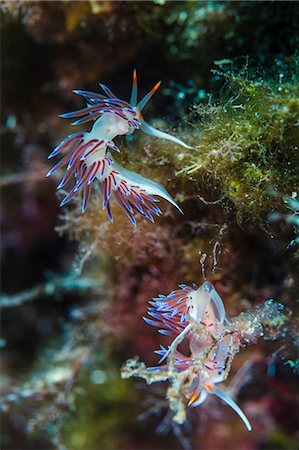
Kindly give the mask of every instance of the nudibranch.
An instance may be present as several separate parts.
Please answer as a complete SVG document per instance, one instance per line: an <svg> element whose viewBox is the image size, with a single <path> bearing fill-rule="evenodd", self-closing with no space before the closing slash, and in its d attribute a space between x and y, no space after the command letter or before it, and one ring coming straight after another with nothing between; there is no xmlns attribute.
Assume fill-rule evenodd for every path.
<svg viewBox="0 0 299 450"><path fill-rule="evenodd" d="M176 336L167 350L163 346L155 352L162 356L161 362L167 359L167 365L149 368L153 371L170 368L179 372L187 371L192 369L192 377L188 379L189 406L195 407L201 405L209 395L216 395L234 410L243 421L249 432L252 430L251 424L243 412L225 390L221 389L216 385L226 380L233 359L237 350L233 333L225 334L218 340L216 339L228 323L223 302L211 282L204 282L198 289L196 285L192 287L181 285L179 290L172 291L168 296L161 295L150 302L148 313L152 318L144 318L147 323L159 328L160 333L169 336ZM190 356L186 356L177 350L178 345L183 341L186 336L189 342Z"/></svg>
<svg viewBox="0 0 299 450"><path fill-rule="evenodd" d="M168 140L187 148L192 148L177 138L154 128L146 123L141 112L150 99L160 86L160 81L137 103L137 79L136 70L134 70L130 103L117 98L106 85L100 84L104 94L81 90L72 91L84 97L87 105L82 109L62 114L61 118L76 119L73 125L77 125L89 122L93 122L90 132L78 132L70 135L57 146L48 157L51 158L59 154L63 155L62 159L48 172L47 176L51 175L59 169L66 166L66 173L57 187L60 190L74 178L75 183L60 205L64 205L71 200L78 191L83 190L82 214L86 210L90 196L93 182L97 180L103 199L103 207L107 212L109 219L113 220L110 202L112 191L120 206L135 226L136 224L135 216L136 211L153 222L153 215L159 216L161 212L156 203L159 201L156 196L163 198L171 203L181 212L180 208L162 185L124 168L117 163L112 156L111 151L120 152L119 148L113 141L117 136L130 135L138 129L149 135Z"/></svg>

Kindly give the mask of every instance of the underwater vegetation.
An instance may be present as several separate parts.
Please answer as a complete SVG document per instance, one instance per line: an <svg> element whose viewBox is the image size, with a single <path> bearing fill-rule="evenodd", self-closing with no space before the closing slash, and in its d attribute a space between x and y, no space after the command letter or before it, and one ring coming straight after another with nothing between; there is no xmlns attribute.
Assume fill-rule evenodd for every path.
<svg viewBox="0 0 299 450"><path fill-rule="evenodd" d="M246 74L246 67L243 73L214 71L225 78L228 83L227 103L215 105L211 104L206 107L195 106L195 111L198 115L200 130L197 142L193 141L196 151L188 158L191 162L181 169L196 179L200 177L203 171L207 172L212 183L220 186L220 195L224 194L233 204L238 216L247 215L256 217L261 215L269 210L269 204L274 207L275 203L271 197L271 190L276 189L286 193L296 191L298 184L298 140L299 136L298 123L298 77L295 70L290 80L283 80L284 73L277 74L277 80L265 80L256 77L252 78Z"/></svg>
<svg viewBox="0 0 299 450"><path fill-rule="evenodd" d="M298 140L299 136L298 121L299 104L298 99L298 62L295 58L294 69L289 80L284 80L284 73L276 74L276 79L267 79L250 74L250 70L246 66L240 71L216 69L212 72L225 80L225 93L219 101L211 99L207 104L202 103L193 105L191 116L187 119L189 126L187 133L195 151L189 152L173 152L170 146L162 147L163 156L169 159L177 171L177 178L190 178L190 186L198 191L203 190L211 190L210 201L228 201L233 207L238 220L257 220L264 217L273 209L283 203L282 197L273 197L272 193L274 189L285 195L298 191Z"/></svg>
<svg viewBox="0 0 299 450"><path fill-rule="evenodd" d="M62 450L103 449L273 449L289 450L298 447L299 400L298 385L299 348L298 255L298 114L298 10L296 2L148 1L4 1L0 3L2 46L1 192L2 262L3 279L0 306L2 314L1 447L6 450L42 448ZM57 159L52 170L47 154ZM138 86L134 66L142 78ZM159 94L148 102L159 86ZM75 120L75 128L64 118ZM114 183L112 170L119 172ZM162 82L147 92L161 78ZM174 208L178 204L184 215Z"/></svg>

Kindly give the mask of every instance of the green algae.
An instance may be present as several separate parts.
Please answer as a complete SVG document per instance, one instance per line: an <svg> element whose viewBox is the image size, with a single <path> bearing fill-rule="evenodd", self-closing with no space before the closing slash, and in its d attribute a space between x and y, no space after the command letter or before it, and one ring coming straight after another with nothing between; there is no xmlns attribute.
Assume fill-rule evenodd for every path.
<svg viewBox="0 0 299 450"><path fill-rule="evenodd" d="M224 78L225 84L220 100L192 106L192 111L188 119L188 125L179 135L194 146L194 150L174 149L173 144L162 142L151 145L151 156L143 158L143 168L149 164L152 175L161 176L161 171L158 166L160 161L167 179L173 169L177 176L173 183L180 186L181 197L186 198L193 194L201 195L207 191L215 197L206 200L221 199L233 208L238 222L249 221L263 221L271 211L284 207L283 195L290 195L297 190L299 183L298 158L299 129L298 125L299 103L298 97L299 89L297 70L292 71L287 81L283 81L283 74L277 74L276 78L264 78L250 75L246 68L238 73L217 70L213 73ZM140 171L140 164L131 154L130 166L133 170ZM274 190L282 195L273 195Z"/></svg>
<svg viewBox="0 0 299 450"><path fill-rule="evenodd" d="M298 79L295 75L288 81L284 83L280 82L251 79L242 74L222 73L226 79L231 97L211 114L207 115L210 105L204 108L205 117L202 121L200 109L197 122L199 130L193 134L195 150L190 159L182 159L183 165L182 169L187 174L200 178L206 170L209 174L210 181L214 182L232 203L239 218L250 216L254 218L269 212L275 205L276 201L271 193L275 189L284 194L291 194L298 186L298 144L299 134L298 123L299 103L298 98L299 90Z"/></svg>

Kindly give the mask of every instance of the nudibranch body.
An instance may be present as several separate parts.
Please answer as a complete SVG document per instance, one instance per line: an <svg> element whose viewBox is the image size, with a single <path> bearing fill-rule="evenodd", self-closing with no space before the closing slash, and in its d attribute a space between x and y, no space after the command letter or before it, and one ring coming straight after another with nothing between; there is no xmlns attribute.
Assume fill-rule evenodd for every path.
<svg viewBox="0 0 299 450"><path fill-rule="evenodd" d="M222 300L213 286L210 282L204 282L201 287L180 285L181 289L173 291L167 297L162 295L150 302L148 313L154 319L144 318L146 322L153 326L160 327L159 332L169 336L176 336L167 350L162 346L156 353L162 356L161 362L167 359L167 365L150 368L154 371L164 368L169 369L170 364L174 371L187 371L194 368L190 385L187 389L189 393L189 406L198 406L204 402L209 394L213 394L217 396L233 409L243 421L248 430L253 430L246 416L225 390L221 389L216 385L226 380L236 351L235 339L232 333L222 335L225 326L229 323ZM186 336L189 342L190 356L185 356L176 349Z"/></svg>
<svg viewBox="0 0 299 450"><path fill-rule="evenodd" d="M66 173L57 188L60 189L70 182L74 176L75 184L65 198L61 201L61 206L65 205L79 190L83 189L82 213L86 210L90 196L93 181L97 179L103 198L103 207L107 212L111 222L113 219L110 202L110 198L113 191L119 204L132 223L137 224L134 215L136 211L153 222L153 215L160 215L161 211L156 204L159 200L154 196L159 196L170 202L182 212L176 203L163 186L126 169L116 163L112 156L111 151L120 152L113 140L118 136L132 134L137 128L150 135L172 141L187 148L192 148L177 138L150 126L143 119L141 111L159 87L160 82L137 103L137 81L136 70L133 74L133 84L130 103L118 99L106 86L100 84L105 94L79 90L74 92L84 97L87 102L85 108L75 111L63 114L59 117L76 119L73 125L82 124L93 120L93 125L90 132L79 132L70 135L56 147L49 156L49 159L59 154L64 154L63 158L48 172L47 177L59 169L66 166Z"/></svg>

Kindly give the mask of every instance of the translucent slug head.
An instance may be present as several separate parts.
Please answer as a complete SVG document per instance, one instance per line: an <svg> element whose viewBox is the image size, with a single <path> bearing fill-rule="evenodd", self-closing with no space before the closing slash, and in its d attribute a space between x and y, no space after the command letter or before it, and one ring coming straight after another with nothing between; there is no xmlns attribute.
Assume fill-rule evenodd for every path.
<svg viewBox="0 0 299 450"><path fill-rule="evenodd" d="M187 303L189 307L189 316L199 324L203 324L210 328L215 328L216 321L222 324L226 321L226 317L224 305L222 300L212 284L213 283L208 282L204 282L197 290L193 291L190 295Z"/></svg>

